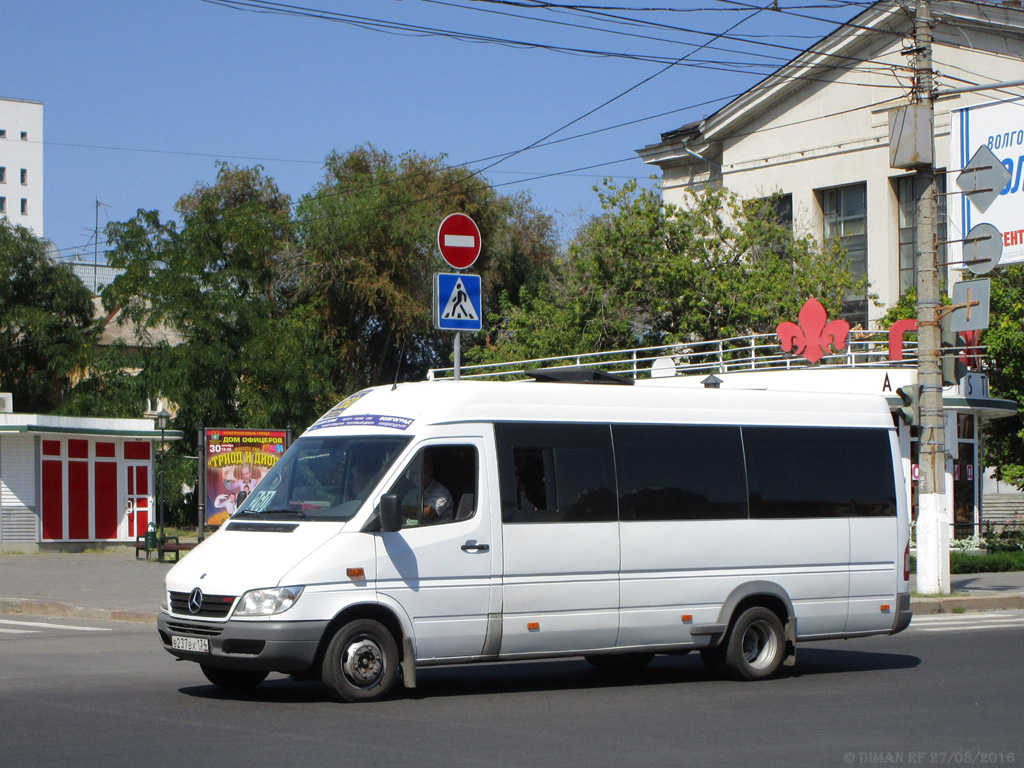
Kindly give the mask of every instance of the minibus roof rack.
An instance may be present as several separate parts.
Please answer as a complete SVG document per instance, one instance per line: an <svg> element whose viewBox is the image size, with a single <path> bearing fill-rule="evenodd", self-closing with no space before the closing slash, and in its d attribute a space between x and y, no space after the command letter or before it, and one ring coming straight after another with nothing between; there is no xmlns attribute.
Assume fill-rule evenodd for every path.
<svg viewBox="0 0 1024 768"><path fill-rule="evenodd" d="M561 367L555 368L525 370L524 374L539 382L568 383L582 383L628 385L633 385L633 379L606 372L601 370L585 367Z"/></svg>

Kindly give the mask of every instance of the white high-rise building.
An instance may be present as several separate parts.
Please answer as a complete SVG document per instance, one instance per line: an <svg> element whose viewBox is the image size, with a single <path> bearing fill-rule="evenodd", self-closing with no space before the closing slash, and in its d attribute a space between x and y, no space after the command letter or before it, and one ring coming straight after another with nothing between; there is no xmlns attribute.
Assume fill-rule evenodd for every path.
<svg viewBox="0 0 1024 768"><path fill-rule="evenodd" d="M43 237L43 106L41 102L0 97L0 218L5 218L13 224L30 228L38 237Z"/></svg>

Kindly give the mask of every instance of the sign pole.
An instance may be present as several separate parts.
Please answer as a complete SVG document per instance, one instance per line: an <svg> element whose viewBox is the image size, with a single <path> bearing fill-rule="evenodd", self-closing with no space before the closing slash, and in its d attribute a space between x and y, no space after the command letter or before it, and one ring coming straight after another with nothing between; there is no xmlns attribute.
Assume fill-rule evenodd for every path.
<svg viewBox="0 0 1024 768"><path fill-rule="evenodd" d="M203 423L201 419L198 425L198 473L196 489L198 518L198 542L203 543L206 524L206 487L207 465L206 434Z"/></svg>
<svg viewBox="0 0 1024 768"><path fill-rule="evenodd" d="M460 380L461 353L461 331L456 331L454 335L454 380Z"/></svg>

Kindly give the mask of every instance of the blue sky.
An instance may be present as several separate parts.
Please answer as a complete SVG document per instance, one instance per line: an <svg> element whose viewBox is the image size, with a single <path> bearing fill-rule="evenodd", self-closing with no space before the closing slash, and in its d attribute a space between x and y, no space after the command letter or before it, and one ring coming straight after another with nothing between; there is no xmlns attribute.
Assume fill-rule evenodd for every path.
<svg viewBox="0 0 1024 768"><path fill-rule="evenodd" d="M600 207L592 187L603 177L647 179L654 170L638 160L634 150L658 141L661 133L709 114L834 28L806 17L850 18L858 9L828 0L779 0L782 8L802 6L794 15L752 10L743 3L718 0L594 0L593 6L673 8L683 12L607 12L649 23L625 27L611 18L474 0L306 0L302 7L363 17L362 26L314 18L250 12L203 0L0 0L0 96L44 102L45 235L67 256L77 248L91 257L97 199L101 202L99 223L129 219L139 209L156 209L170 219L175 201L195 186L215 179L217 159L240 165L261 165L293 199L311 191L321 176L324 156L368 143L395 154L411 151L482 170L497 155L522 149L612 100L552 138L579 138L525 151L483 172L503 192L529 191L538 207L554 215L565 238ZM390 34L365 27L386 21L530 44L525 47L459 40L448 35ZM613 55L570 55L544 46L580 49ZM665 67L665 62L687 56L703 65ZM727 32L718 40L699 34Z"/></svg>

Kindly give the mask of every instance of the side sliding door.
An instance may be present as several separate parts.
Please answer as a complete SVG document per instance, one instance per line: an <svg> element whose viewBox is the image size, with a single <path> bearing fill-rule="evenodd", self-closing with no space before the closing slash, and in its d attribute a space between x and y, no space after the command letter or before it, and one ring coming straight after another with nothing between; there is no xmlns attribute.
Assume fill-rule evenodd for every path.
<svg viewBox="0 0 1024 768"><path fill-rule="evenodd" d="M614 648L618 630L619 584L619 545L614 470L609 426L593 424L505 423L495 425L502 510L503 567L503 607L501 657L510 657Z"/></svg>

